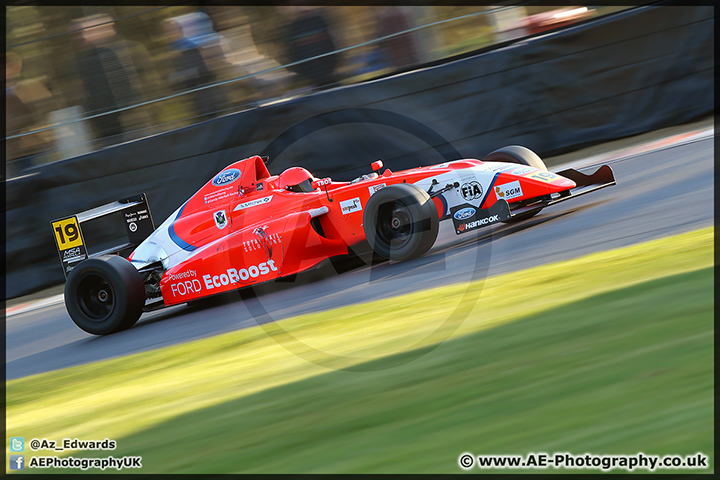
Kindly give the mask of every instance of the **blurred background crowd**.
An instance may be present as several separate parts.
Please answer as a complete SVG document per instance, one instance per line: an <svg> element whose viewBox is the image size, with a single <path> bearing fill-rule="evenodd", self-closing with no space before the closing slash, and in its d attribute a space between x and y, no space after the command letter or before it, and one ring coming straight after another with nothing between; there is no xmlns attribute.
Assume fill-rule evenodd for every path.
<svg viewBox="0 0 720 480"><path fill-rule="evenodd" d="M629 7L551 7L547 6L479 7L365 7L357 6L315 7L291 5L274 7L120 6L80 7L22 6L6 8L6 176L18 176L29 167L87 153L101 148L183 127L211 118L321 90L359 82L415 68L500 43L621 10Z"/></svg>

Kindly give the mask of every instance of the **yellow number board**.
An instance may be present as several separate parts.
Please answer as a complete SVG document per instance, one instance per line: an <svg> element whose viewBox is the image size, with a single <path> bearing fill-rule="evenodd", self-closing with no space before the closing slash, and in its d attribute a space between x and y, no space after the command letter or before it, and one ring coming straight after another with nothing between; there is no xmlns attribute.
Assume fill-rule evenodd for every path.
<svg viewBox="0 0 720 480"><path fill-rule="evenodd" d="M544 171L535 171L524 176L532 179L539 180L544 182L551 183L561 177L550 172Z"/></svg>
<svg viewBox="0 0 720 480"><path fill-rule="evenodd" d="M74 216L69 218L57 221L52 223L53 232L54 232L59 251L83 245L83 242L82 238L76 217Z"/></svg>

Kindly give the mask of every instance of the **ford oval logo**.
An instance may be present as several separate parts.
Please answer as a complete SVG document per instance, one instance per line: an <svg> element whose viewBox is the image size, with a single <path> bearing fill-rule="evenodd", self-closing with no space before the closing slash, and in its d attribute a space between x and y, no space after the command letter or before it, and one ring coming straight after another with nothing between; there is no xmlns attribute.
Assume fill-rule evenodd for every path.
<svg viewBox="0 0 720 480"><path fill-rule="evenodd" d="M223 171L216 175L212 181L212 184L219 187L233 182L240 177L241 173L238 169L229 169Z"/></svg>
<svg viewBox="0 0 720 480"><path fill-rule="evenodd" d="M458 220L464 220L473 216L476 212L477 211L473 208L467 207L469 208L464 208L458 211L454 214L454 218Z"/></svg>

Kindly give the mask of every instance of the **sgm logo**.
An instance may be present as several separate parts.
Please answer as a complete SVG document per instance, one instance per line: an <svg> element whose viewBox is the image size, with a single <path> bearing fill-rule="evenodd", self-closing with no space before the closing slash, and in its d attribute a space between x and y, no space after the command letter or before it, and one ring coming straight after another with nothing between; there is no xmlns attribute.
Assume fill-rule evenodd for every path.
<svg viewBox="0 0 720 480"><path fill-rule="evenodd" d="M458 220L464 220L473 216L476 212L477 211L473 208L467 207L469 208L464 208L458 211L454 214L454 218Z"/></svg>
<svg viewBox="0 0 720 480"><path fill-rule="evenodd" d="M208 275L203 275L203 280L207 289L211 289L216 288L230 284L234 284L240 281L245 281L251 278L256 278L259 276L268 274L272 271L276 271L278 270L273 260L269 260L256 266L255 265L251 266L246 269L244 268L237 270L233 268L227 269L227 274L223 273L223 274L214 276Z"/></svg>
<svg viewBox="0 0 720 480"><path fill-rule="evenodd" d="M239 178L241 174L240 170L236 169L228 169L223 171L216 175L212 181L212 184L219 187L233 182Z"/></svg>
<svg viewBox="0 0 720 480"><path fill-rule="evenodd" d="M506 199L511 199L523 196L523 192L519 181L514 181L509 183L493 187L498 198Z"/></svg>
<svg viewBox="0 0 720 480"><path fill-rule="evenodd" d="M343 214L348 214L353 212L362 210L362 206L360 198L356 196L356 198L340 202L341 210Z"/></svg>
<svg viewBox="0 0 720 480"><path fill-rule="evenodd" d="M481 186L477 181L473 181L462 185L460 189L462 195L464 199L468 201L480 198L482 197L483 191Z"/></svg>

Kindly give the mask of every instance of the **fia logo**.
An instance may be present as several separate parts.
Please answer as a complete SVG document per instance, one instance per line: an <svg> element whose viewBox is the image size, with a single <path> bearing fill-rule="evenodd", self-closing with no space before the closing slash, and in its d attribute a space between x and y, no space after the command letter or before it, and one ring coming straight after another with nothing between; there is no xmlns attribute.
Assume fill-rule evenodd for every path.
<svg viewBox="0 0 720 480"><path fill-rule="evenodd" d="M226 214L224 210L219 210L221 211L214 212L214 220L216 225L218 229L222 229L226 227L227 225L227 219Z"/></svg>
<svg viewBox="0 0 720 480"><path fill-rule="evenodd" d="M461 193L464 199L468 201L483 197L482 196L483 192L481 185L477 181L472 181L461 186Z"/></svg>

